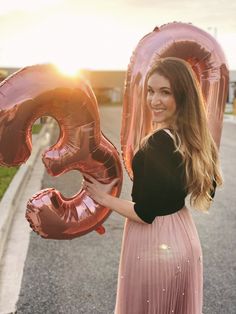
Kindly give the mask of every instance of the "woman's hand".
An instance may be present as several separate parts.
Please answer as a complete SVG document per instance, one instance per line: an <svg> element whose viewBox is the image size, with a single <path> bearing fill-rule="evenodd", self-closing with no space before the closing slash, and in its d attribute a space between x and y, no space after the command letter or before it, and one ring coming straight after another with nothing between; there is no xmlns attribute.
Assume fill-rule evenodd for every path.
<svg viewBox="0 0 236 314"><path fill-rule="evenodd" d="M88 195L95 201L101 205L106 206L107 206L106 202L106 198L107 196L111 191L113 187L119 180L118 178L114 179L111 183L107 184L100 183L100 182L95 179L91 176L87 174L83 174L83 176L88 180L83 180L83 184L82 185L85 190L86 190L87 194Z"/></svg>
<svg viewBox="0 0 236 314"><path fill-rule="evenodd" d="M119 180L118 178L114 179L111 183L107 184L101 183L89 175L87 174L83 174L85 178L83 182L83 187L86 191L89 196L96 202L116 212L124 217L128 218L135 221L139 223L146 224L136 213L134 210L134 203L130 201L121 199L120 198L109 195L113 187ZM86 181L89 180L90 182Z"/></svg>

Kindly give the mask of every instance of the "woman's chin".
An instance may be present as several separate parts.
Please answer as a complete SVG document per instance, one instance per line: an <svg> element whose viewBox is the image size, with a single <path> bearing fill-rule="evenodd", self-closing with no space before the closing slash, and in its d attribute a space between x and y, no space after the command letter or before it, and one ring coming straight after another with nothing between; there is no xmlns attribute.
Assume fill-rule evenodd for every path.
<svg viewBox="0 0 236 314"><path fill-rule="evenodd" d="M159 117L153 116L152 119L152 123L156 123L160 124L161 123L165 123L165 120Z"/></svg>

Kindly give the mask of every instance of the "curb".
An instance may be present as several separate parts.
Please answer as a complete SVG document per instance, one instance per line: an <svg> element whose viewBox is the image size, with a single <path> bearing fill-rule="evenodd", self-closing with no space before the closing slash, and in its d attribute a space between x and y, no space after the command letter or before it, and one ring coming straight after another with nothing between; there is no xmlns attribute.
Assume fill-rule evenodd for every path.
<svg viewBox="0 0 236 314"><path fill-rule="evenodd" d="M0 262L3 255L8 236L10 231L13 218L16 211L18 202L25 187L31 176L32 170L37 159L38 155L40 151L44 146L48 144L50 138L50 134L49 130L53 127L53 122L49 120L42 128L40 132L35 137L32 152L30 157L25 164L21 165L19 169L13 178L11 182L3 196L2 200L0 202L0 214L1 218L0 223Z"/></svg>

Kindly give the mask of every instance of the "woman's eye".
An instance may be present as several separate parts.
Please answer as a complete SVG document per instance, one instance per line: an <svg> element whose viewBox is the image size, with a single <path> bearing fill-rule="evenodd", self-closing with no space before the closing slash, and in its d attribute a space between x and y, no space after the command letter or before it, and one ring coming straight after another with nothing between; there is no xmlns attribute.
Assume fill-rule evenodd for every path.
<svg viewBox="0 0 236 314"><path fill-rule="evenodd" d="M161 92L165 95L170 95L171 93L169 92L171 91L165 90Z"/></svg>

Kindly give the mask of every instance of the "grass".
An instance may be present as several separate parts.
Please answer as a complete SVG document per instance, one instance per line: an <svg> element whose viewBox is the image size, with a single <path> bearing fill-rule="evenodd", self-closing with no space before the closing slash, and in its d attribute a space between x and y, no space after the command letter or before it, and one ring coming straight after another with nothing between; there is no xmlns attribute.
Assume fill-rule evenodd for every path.
<svg viewBox="0 0 236 314"><path fill-rule="evenodd" d="M38 134L42 128L42 124L34 124L32 128L32 134Z"/></svg>
<svg viewBox="0 0 236 314"><path fill-rule="evenodd" d="M0 200L1 200L4 194L13 178L19 168L19 166L15 167L0 167ZM32 134L38 134L40 131L42 127L42 125L40 124L34 124L32 128Z"/></svg>
<svg viewBox="0 0 236 314"><path fill-rule="evenodd" d="M5 192L13 178L19 167L0 167L0 200L1 200Z"/></svg>

